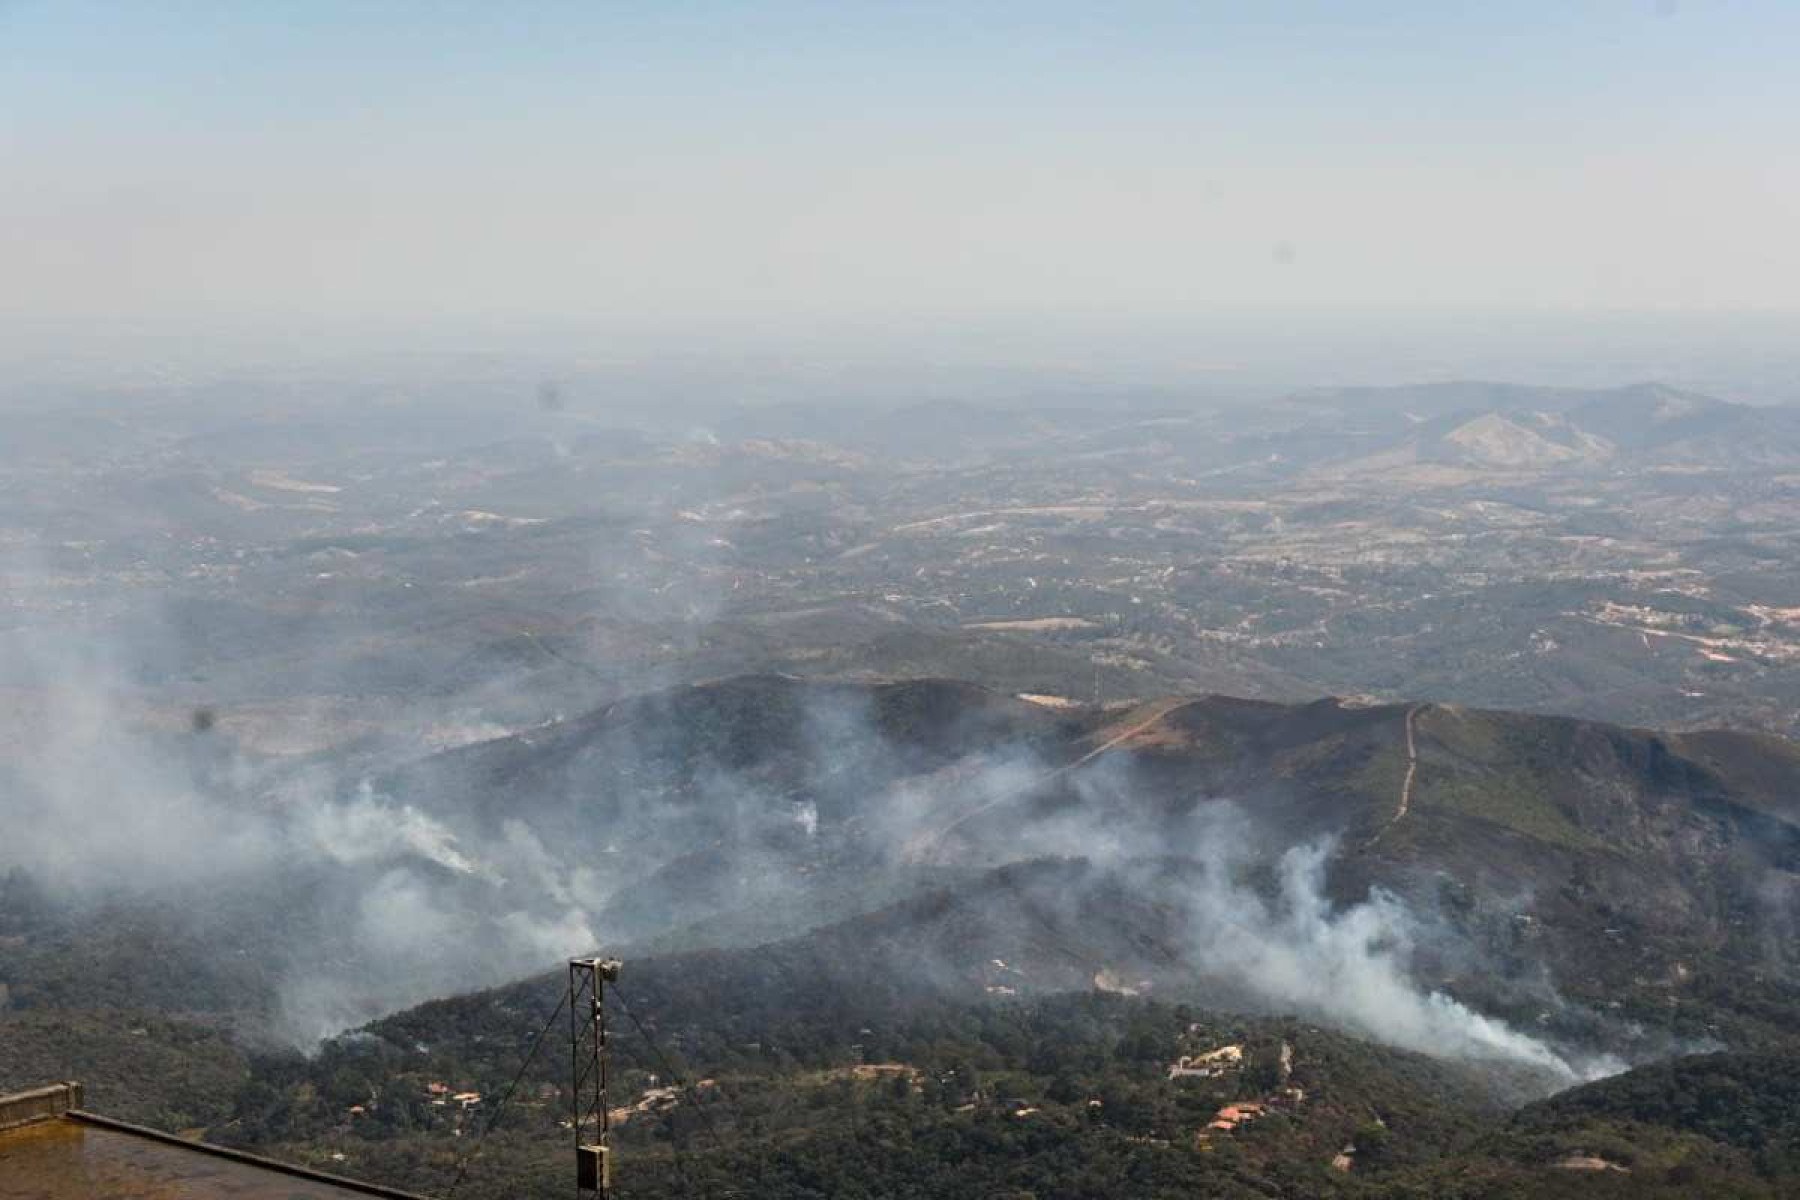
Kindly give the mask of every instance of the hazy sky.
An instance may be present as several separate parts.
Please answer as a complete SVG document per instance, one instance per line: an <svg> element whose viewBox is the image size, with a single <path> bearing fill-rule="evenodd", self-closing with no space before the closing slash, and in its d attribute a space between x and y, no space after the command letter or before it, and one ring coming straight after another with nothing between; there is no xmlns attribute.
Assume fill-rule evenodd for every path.
<svg viewBox="0 0 1800 1200"><path fill-rule="evenodd" d="M1677 2L1205 4L919 3L294 3L0 3L0 313L10 317L425 317L456 315L1176 314L1241 309L1800 309L1800 4Z"/></svg>

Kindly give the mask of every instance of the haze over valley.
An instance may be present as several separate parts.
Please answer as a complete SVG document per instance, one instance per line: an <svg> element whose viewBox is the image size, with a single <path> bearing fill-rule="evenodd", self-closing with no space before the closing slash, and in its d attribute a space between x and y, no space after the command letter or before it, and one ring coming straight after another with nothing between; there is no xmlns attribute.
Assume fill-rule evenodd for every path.
<svg viewBox="0 0 1800 1200"><path fill-rule="evenodd" d="M598 947L628 957L627 997L648 1002L692 1064L768 1093L713 1114L732 1130L714 1170L788 1170L763 1129L814 1140L839 1136L782 1091L874 1059L867 1042L960 1012L1034 1021L1086 995L1103 1027L1199 1011L1288 1056L1260 1104L1290 1131L1251 1156L1288 1165L1302 1194L1348 1175L1330 1162L1385 1105L1324 1064L1345 1052L1426 1056L1451 1074L1412 1084L1478 1129L1505 1106L1685 1055L1786 1047L1796 870L1796 505L1800 415L1649 382L1599 389L1476 383L1302 389L1250 405L1153 397L1086 407L1003 401L612 407L575 373L449 401L374 399L325 408L272 395L219 418L167 388L126 409L75 406L24 412L6 461L6 927L0 937L11 1083L97 1061L122 1009L161 1053L202 1054L221 1078L203 1090L99 1075L93 1087L124 1112L428 1187L476 1118L438 1112L423 1084L442 1074L491 1090L503 1060L480 1048L561 986L535 974ZM1245 1068L1176 1071L1212 1018L1152 1039L1167 1104L1093 1129L1186 1146L1227 1100L1247 1103ZM1057 1070L978 1039L954 1054L915 1046L894 1070L933 1071L956 1111L1045 1110ZM1505 1180L1538 1167L1423 1125L1415 1152L1364 1153L1364 1175L1414 1187L1444 1154ZM704 1099L685 1097L621 1127L633 1168L669 1186ZM394 1108L377 1128L331 1115L348 1070L363 1109ZM897 1086L854 1101L895 1120L920 1102ZM506 1142L530 1175L550 1116ZM1004 1092L956 1084L976 1058L1005 1073ZM1158 1166L1228 1182L1210 1156ZM728 1026L762 1051L705 1049ZM408 1006L506 983L453 1009Z"/></svg>
<svg viewBox="0 0 1800 1200"><path fill-rule="evenodd" d="M1800 156L1800 6L1679 0L1583 5L1032 3L250 4L13 0L0 27L0 1200L379 1195L494 1200L568 1195L604 1200L1455 1200L1800 1198Z"/></svg>

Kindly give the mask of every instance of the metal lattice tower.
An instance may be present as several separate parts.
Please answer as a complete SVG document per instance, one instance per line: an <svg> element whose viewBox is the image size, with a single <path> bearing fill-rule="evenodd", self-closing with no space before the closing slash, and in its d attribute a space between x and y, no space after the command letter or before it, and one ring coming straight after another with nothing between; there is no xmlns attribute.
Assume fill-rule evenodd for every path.
<svg viewBox="0 0 1800 1200"><path fill-rule="evenodd" d="M604 1006L604 984L618 980L622 964L617 959L570 959L567 1001L569 1014L572 1074L571 1113L577 1160L577 1197L607 1200L612 1196L608 1104L608 1061Z"/></svg>

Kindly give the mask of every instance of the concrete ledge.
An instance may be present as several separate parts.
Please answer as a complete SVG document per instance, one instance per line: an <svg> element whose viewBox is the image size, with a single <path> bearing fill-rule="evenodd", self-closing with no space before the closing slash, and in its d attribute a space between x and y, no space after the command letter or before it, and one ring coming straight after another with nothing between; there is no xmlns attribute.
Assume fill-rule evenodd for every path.
<svg viewBox="0 0 1800 1200"><path fill-rule="evenodd" d="M91 1126L119 1131L197 1153L234 1161L291 1177L330 1185L345 1190L391 1200L431 1200L420 1194L357 1180L228 1148L181 1138L159 1130L71 1108L66 1113L67 1118Z"/></svg>
<svg viewBox="0 0 1800 1200"><path fill-rule="evenodd" d="M82 1085L71 1081L56 1084L0 1097L0 1130L57 1118L82 1105Z"/></svg>

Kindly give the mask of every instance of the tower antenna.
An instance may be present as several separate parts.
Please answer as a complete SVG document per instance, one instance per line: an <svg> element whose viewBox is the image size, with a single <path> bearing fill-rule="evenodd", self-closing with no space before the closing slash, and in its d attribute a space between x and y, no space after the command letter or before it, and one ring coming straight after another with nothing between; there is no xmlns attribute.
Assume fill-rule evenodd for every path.
<svg viewBox="0 0 1800 1200"><path fill-rule="evenodd" d="M570 959L567 999L569 1013L572 1074L571 1115L576 1149L577 1197L609 1200L612 1196L608 1099L608 1056L604 1009L604 986L619 979L622 963L615 958Z"/></svg>

